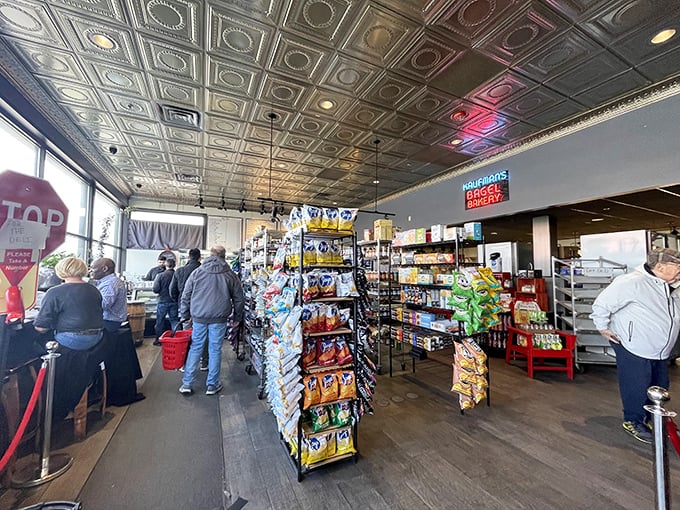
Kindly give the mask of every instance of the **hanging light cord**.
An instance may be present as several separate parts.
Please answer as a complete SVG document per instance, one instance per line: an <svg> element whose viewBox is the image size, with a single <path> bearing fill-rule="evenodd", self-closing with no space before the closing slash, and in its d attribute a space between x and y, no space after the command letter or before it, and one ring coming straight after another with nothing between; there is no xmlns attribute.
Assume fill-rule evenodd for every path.
<svg viewBox="0 0 680 510"><path fill-rule="evenodd" d="M380 142L380 139L375 139L373 143L375 144L375 177L374 181L375 189L375 193L374 210L377 211L378 195L378 185L379 181L378 176L378 146Z"/></svg>
<svg viewBox="0 0 680 510"><path fill-rule="evenodd" d="M268 115L270 119L270 133L269 156L269 193L268 198L272 199L272 171L273 149L273 123L276 116L275 112L270 112Z"/></svg>

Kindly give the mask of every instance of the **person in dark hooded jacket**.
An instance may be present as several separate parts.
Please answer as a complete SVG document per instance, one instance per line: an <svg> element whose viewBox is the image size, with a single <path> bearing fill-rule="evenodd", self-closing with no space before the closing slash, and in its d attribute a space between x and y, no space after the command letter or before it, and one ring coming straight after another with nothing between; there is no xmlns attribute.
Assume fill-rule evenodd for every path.
<svg viewBox="0 0 680 510"><path fill-rule="evenodd" d="M194 392L192 388L204 343L208 342L209 357L206 395L213 395L222 390L220 374L222 346L228 326L237 327L243 318L245 302L243 291L240 281L225 260L226 249L222 246L216 246L211 249L211 255L204 260L202 265L191 273L184 288L180 302L180 316L184 322L191 317L193 329L190 348L187 358L180 393L189 395Z"/></svg>

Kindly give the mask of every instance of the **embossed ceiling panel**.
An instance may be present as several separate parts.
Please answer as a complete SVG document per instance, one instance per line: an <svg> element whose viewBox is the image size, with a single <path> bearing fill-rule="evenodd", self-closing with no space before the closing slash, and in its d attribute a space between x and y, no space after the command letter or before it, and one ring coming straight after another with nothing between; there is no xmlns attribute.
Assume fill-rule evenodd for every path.
<svg viewBox="0 0 680 510"><path fill-rule="evenodd" d="M680 78L680 5L677 0L31 0L0 0L0 70L48 119L120 194L194 204L200 192L207 205L219 205L223 193L228 204L253 203L272 192L277 200L304 200L360 206L375 200L375 139L379 139L379 196L404 191L424 180L516 145L647 90L663 80ZM661 30L675 28L679 34L656 45L651 40ZM177 182L175 173L201 176L201 184ZM270 113L276 113L270 162Z"/></svg>

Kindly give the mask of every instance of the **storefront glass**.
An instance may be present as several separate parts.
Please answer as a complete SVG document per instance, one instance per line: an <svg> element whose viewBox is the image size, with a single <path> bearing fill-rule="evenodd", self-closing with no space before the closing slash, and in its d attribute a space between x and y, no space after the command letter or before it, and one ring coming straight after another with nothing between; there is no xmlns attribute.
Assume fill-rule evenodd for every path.
<svg viewBox="0 0 680 510"><path fill-rule="evenodd" d="M38 156L38 146L24 136L11 125L0 117L0 147L10 148L12 149L3 151L3 160L0 166L0 171L8 169L13 171L32 176L36 175L37 162Z"/></svg>
<svg viewBox="0 0 680 510"><path fill-rule="evenodd" d="M45 158L44 177L52 186L69 210L67 225L67 232L83 236L87 236L87 211L88 187L87 183L54 157L48 153Z"/></svg>

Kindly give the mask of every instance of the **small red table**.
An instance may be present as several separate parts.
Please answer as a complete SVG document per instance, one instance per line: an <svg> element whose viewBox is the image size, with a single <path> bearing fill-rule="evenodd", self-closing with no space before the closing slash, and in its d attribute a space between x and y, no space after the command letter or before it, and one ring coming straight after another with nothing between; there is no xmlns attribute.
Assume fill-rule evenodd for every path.
<svg viewBox="0 0 680 510"><path fill-rule="evenodd" d="M509 335L507 343L505 360L509 365L512 359L527 359L527 366L528 376L533 378L534 370L555 371L562 371L566 372L569 379L574 379L574 351L576 343L576 335L558 330L553 333L560 335L559 336L562 341L563 349L558 350L537 348L533 344L533 334L542 332L522 329L510 326L507 328ZM558 359L565 359L565 366L553 365L545 365L543 361L547 359L553 360ZM526 338L526 345L519 345L518 340L520 335Z"/></svg>

